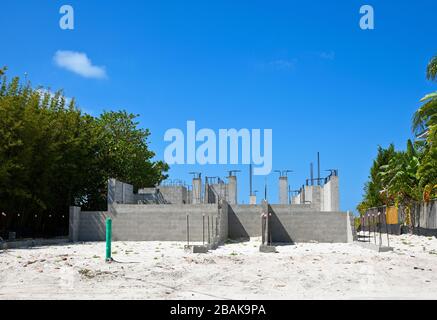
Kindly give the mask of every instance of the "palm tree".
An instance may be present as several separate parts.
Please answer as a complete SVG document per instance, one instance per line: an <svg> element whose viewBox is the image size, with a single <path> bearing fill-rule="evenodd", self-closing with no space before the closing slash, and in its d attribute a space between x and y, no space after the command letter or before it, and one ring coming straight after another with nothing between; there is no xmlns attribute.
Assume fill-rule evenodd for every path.
<svg viewBox="0 0 437 320"><path fill-rule="evenodd" d="M429 63L427 69L427 78L430 80L435 80L437 76L437 56L436 56L432 58L432 59Z"/></svg>
<svg viewBox="0 0 437 320"><path fill-rule="evenodd" d="M416 134L421 135L425 132L427 132L430 127L437 124L437 91L427 95L420 100L423 104L416 112L413 117L413 122L412 129ZM437 80L437 55L429 62L427 69L427 78L433 81Z"/></svg>

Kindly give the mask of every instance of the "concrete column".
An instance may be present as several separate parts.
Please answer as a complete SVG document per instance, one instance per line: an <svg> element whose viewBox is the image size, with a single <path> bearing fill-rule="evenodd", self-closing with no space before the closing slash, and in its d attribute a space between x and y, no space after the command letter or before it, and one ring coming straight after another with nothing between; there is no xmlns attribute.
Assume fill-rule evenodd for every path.
<svg viewBox="0 0 437 320"><path fill-rule="evenodd" d="M108 206L109 206L113 205L116 201L116 180L114 179L109 179L108 182L108 191L107 202Z"/></svg>
<svg viewBox="0 0 437 320"><path fill-rule="evenodd" d="M288 197L288 177L280 177L279 180L279 203L282 204L289 204Z"/></svg>
<svg viewBox="0 0 437 320"><path fill-rule="evenodd" d="M192 204L201 204L202 202L201 196L202 190L202 182L201 178L194 178L192 182L193 189L192 192Z"/></svg>
<svg viewBox="0 0 437 320"><path fill-rule="evenodd" d="M238 203L237 194L237 177L235 176L229 176L228 179L228 201L230 205L235 205Z"/></svg>
<svg viewBox="0 0 437 320"><path fill-rule="evenodd" d="M262 244L265 245L269 245L270 239L270 234L269 219L270 221L269 205L267 201L263 199L262 204L262 230Z"/></svg>
<svg viewBox="0 0 437 320"><path fill-rule="evenodd" d="M81 208L79 207L70 207L69 212L69 238L70 242L75 242L79 241L79 237L80 219Z"/></svg>
<svg viewBox="0 0 437 320"><path fill-rule="evenodd" d="M339 185L339 177L337 176L332 176L329 182L331 185L331 211L337 212L340 211L340 204Z"/></svg>

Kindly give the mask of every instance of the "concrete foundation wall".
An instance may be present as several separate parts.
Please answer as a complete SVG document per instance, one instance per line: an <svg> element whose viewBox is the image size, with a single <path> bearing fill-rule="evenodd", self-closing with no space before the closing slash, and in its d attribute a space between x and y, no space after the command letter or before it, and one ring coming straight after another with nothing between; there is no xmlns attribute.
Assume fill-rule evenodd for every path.
<svg viewBox="0 0 437 320"><path fill-rule="evenodd" d="M347 213L339 212L318 212L312 209L310 205L272 205L268 207L271 214L270 221L270 227L273 242L287 243L294 242L309 242L314 241L326 243L343 243L350 242L354 239L351 223L351 218ZM263 211L262 205L251 206L245 205L230 206L228 210L229 228L229 238L234 240L239 239L246 239L250 237L261 237L261 215Z"/></svg>
<svg viewBox="0 0 437 320"><path fill-rule="evenodd" d="M261 214L266 211L267 206L259 205L230 205L224 201L218 204L181 205L113 205L110 212L79 212L75 208L69 225L74 226L71 232L71 241L105 241L105 221L107 217L111 217L113 221L113 241L187 241L187 215L189 218L189 233L191 242L203 241L208 242L208 234L211 244L221 243L229 239L247 239L251 237L261 237L262 230L261 221ZM315 241L320 242L349 242L353 238L350 218L348 214L340 212L317 212L309 205L272 205L267 207L271 215L269 223L273 242L286 243Z"/></svg>
<svg viewBox="0 0 437 320"><path fill-rule="evenodd" d="M218 205L210 205L204 204L200 205L113 205L111 212L80 212L79 223L79 232L78 241L105 241L105 222L107 217L111 217L113 221L113 241L187 241L187 215L189 218L189 227L190 241L202 241L204 232L206 238L208 231L207 221L209 216L210 225L209 227L210 235L212 239L217 237L219 241L225 241L227 238L227 227L223 221L227 221L227 213L220 210Z"/></svg>
<svg viewBox="0 0 437 320"><path fill-rule="evenodd" d="M247 239L251 237L261 237L261 221L262 205L238 205L234 206L228 206L229 238L234 240L241 239Z"/></svg>
<svg viewBox="0 0 437 320"><path fill-rule="evenodd" d="M272 238L273 242L308 242L315 241L325 243L344 243L349 242L352 236L350 225L350 218L346 213L340 212L307 212L296 210L291 207L287 208L283 206L270 205L272 215L270 221Z"/></svg>

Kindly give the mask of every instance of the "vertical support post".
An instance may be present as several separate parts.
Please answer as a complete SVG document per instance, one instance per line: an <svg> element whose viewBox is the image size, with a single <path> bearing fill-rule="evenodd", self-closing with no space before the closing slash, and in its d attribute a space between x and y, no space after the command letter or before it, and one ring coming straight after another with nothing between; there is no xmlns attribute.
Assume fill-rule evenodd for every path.
<svg viewBox="0 0 437 320"><path fill-rule="evenodd" d="M267 245L270 245L271 240L270 238L270 234L269 217L269 211L267 211L266 214L266 241Z"/></svg>
<svg viewBox="0 0 437 320"><path fill-rule="evenodd" d="M212 243L214 240L214 217L212 217L211 222L212 226L211 227Z"/></svg>
<svg viewBox="0 0 437 320"><path fill-rule="evenodd" d="M202 218L202 237L203 245L205 245L205 215L203 215Z"/></svg>
<svg viewBox="0 0 437 320"><path fill-rule="evenodd" d="M189 215L187 215L187 244L189 247L190 241L189 226Z"/></svg>
<svg viewBox="0 0 437 320"><path fill-rule="evenodd" d="M210 219L209 214L207 218L208 230L208 244L212 243L211 242L210 231Z"/></svg>
<svg viewBox="0 0 437 320"><path fill-rule="evenodd" d="M262 241L262 245L265 245L265 213L262 213L261 218L261 229Z"/></svg>
<svg viewBox="0 0 437 320"><path fill-rule="evenodd" d="M112 244L112 219L108 217L106 221L106 261L109 262L113 261L112 256L112 248L111 250Z"/></svg>

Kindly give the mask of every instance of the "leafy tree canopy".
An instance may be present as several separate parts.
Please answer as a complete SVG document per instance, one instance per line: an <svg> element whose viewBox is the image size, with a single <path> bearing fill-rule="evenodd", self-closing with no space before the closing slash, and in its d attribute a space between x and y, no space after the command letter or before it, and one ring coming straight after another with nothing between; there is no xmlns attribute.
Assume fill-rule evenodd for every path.
<svg viewBox="0 0 437 320"><path fill-rule="evenodd" d="M149 130L139 128L136 116L123 111L113 112L105 112L98 117L93 117L80 111L75 102L64 97L62 91L53 93L41 88L33 89L30 83L21 84L18 76L9 81L6 76L6 67L0 70L1 77L0 86L0 212L21 213L22 219L31 221L35 213L45 214L62 213L67 215L69 205L80 205L86 209L97 210L106 209L106 186L108 178L116 178L133 184L136 188L154 186L167 177L168 166L160 161L154 161L155 154L149 149L148 140L150 134Z"/></svg>

